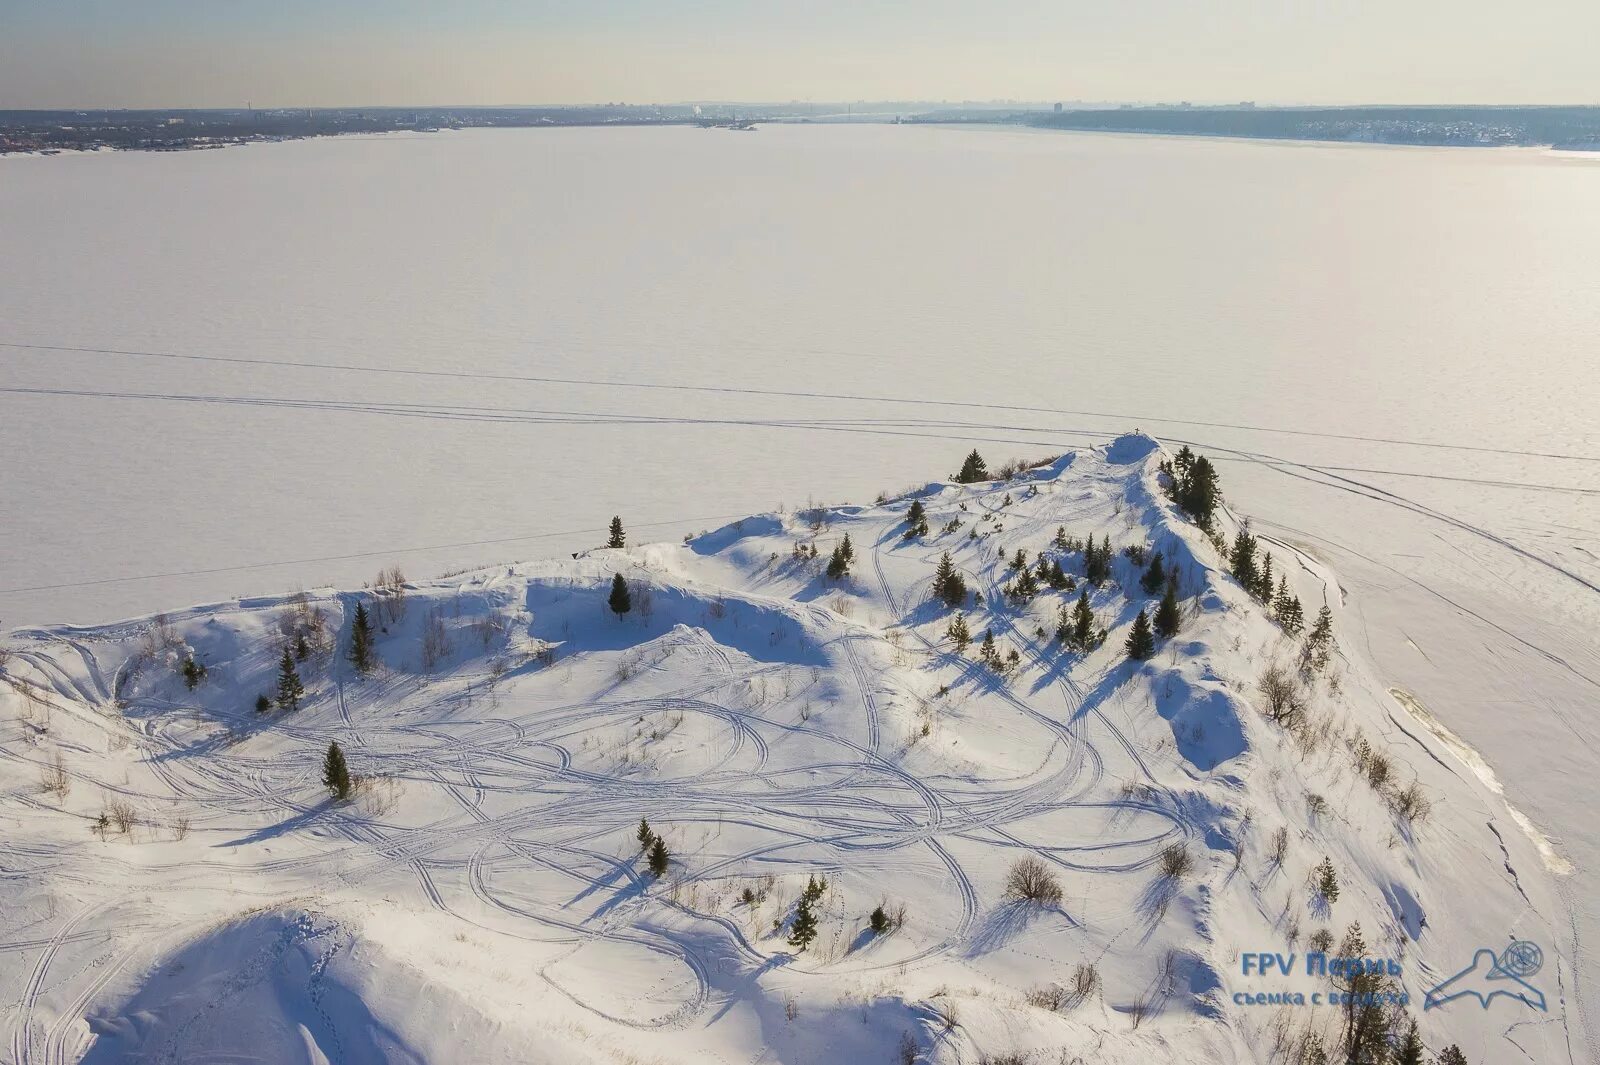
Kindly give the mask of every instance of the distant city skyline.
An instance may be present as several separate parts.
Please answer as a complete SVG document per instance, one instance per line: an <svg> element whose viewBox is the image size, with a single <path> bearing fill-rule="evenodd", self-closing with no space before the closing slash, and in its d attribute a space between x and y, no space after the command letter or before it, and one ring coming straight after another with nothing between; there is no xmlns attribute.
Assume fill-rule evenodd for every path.
<svg viewBox="0 0 1600 1065"><path fill-rule="evenodd" d="M175 0L0 1L0 109L539 105L617 102L926 100L1121 101L1289 104L1600 103L1593 42L1600 39L1600 6L1587 0L1540 0L1513 10L1486 0L1460 0L1448 9L1418 0L1338 5L1275 5L1256 0L1216 0L1208 6L1161 0L1118 6L1080 0L900 3L819 0L803 5L766 0L591 0L459 0L449 6L412 0L282 0L268 5Z"/></svg>

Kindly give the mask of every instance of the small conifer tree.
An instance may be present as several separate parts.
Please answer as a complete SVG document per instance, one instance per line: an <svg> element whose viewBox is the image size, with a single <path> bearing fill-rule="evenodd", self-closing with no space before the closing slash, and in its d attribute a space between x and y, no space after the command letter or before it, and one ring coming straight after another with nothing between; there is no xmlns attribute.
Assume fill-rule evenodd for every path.
<svg viewBox="0 0 1600 1065"><path fill-rule="evenodd" d="M826 571L828 578L832 580L841 580L848 574L849 560L843 549L843 544L835 547L831 555Z"/></svg>
<svg viewBox="0 0 1600 1065"><path fill-rule="evenodd" d="M1317 868L1316 873L1318 894L1330 905L1337 901L1339 894L1339 885L1335 870L1329 858L1325 856L1322 862Z"/></svg>
<svg viewBox="0 0 1600 1065"><path fill-rule="evenodd" d="M641 818L636 834L636 837L640 845L641 851L648 850L651 846L655 839L653 831L645 818Z"/></svg>
<svg viewBox="0 0 1600 1065"><path fill-rule="evenodd" d="M1073 579L1064 572L1058 560L1052 560L1048 576L1048 583L1053 590L1065 590L1070 591L1074 585Z"/></svg>
<svg viewBox="0 0 1600 1065"><path fill-rule="evenodd" d="M951 620L946 634L955 645L958 654L965 652L972 639L965 617L963 613L957 613Z"/></svg>
<svg viewBox="0 0 1600 1065"><path fill-rule="evenodd" d="M185 658L180 668L187 690L193 690L206 677L206 667L191 656Z"/></svg>
<svg viewBox="0 0 1600 1065"><path fill-rule="evenodd" d="M920 499L912 501L908 509L906 517L907 528L904 534L905 539L928 535L928 527L925 508Z"/></svg>
<svg viewBox="0 0 1600 1065"><path fill-rule="evenodd" d="M812 900L809 894L802 894L796 909L795 915L790 929L789 944L803 951L815 940L818 931L816 918L812 910Z"/></svg>
<svg viewBox="0 0 1600 1065"><path fill-rule="evenodd" d="M1425 1065L1425 1049L1420 1037L1417 1024L1412 1020L1395 1050L1393 1060L1396 1065Z"/></svg>
<svg viewBox="0 0 1600 1065"><path fill-rule="evenodd" d="M883 906L879 905L872 912L869 918L869 926L874 935L883 935L890 929L891 921Z"/></svg>
<svg viewBox="0 0 1600 1065"><path fill-rule="evenodd" d="M294 647L294 655L297 661L304 661L309 658L311 652L311 648L305 633L301 630L296 636Z"/></svg>
<svg viewBox="0 0 1600 1065"><path fill-rule="evenodd" d="M965 484L984 481L991 479L985 463L978 451L974 449L966 458L960 470L953 479L957 482Z"/></svg>
<svg viewBox="0 0 1600 1065"><path fill-rule="evenodd" d="M1180 630L1182 621L1175 585L1168 583L1155 615L1154 626L1157 633L1164 639L1170 639Z"/></svg>
<svg viewBox="0 0 1600 1065"><path fill-rule="evenodd" d="M1146 660L1154 654L1154 639L1145 610L1140 610L1136 617L1125 644L1128 656L1135 660Z"/></svg>
<svg viewBox="0 0 1600 1065"><path fill-rule="evenodd" d="M256 713L263 714L269 712L272 706L272 700L267 694L259 694L256 700L254 707Z"/></svg>
<svg viewBox="0 0 1600 1065"><path fill-rule="evenodd" d="M670 862L670 854L662 838L658 834L653 840L648 853L648 864L649 870L653 877L659 879L665 875L668 870Z"/></svg>
<svg viewBox="0 0 1600 1065"><path fill-rule="evenodd" d="M620 516L614 516L610 521L609 534L606 546L610 548L618 549L626 547L626 537L622 521Z"/></svg>
<svg viewBox="0 0 1600 1065"><path fill-rule="evenodd" d="M979 656L985 665L998 672L1003 669L1003 661L999 654L992 630L986 630L980 649Z"/></svg>
<svg viewBox="0 0 1600 1065"><path fill-rule="evenodd" d="M349 658L357 674L366 675L376 668L377 662L374 647L374 636L369 615L363 603L357 603L352 625Z"/></svg>
<svg viewBox="0 0 1600 1065"><path fill-rule="evenodd" d="M933 593L949 607L955 608L964 605L967 594L967 588L964 580L955 567L949 552L943 552L937 567L933 583Z"/></svg>
<svg viewBox="0 0 1600 1065"><path fill-rule="evenodd" d="M1152 556L1149 565L1141 579L1141 586L1147 594L1154 595L1158 593L1166 582L1166 577L1162 553L1156 550Z"/></svg>
<svg viewBox="0 0 1600 1065"><path fill-rule="evenodd" d="M1269 550L1264 555L1260 569L1253 591L1257 599L1267 603L1271 601L1274 589L1273 556Z"/></svg>
<svg viewBox="0 0 1600 1065"><path fill-rule="evenodd" d="M1240 585L1253 594L1257 586L1258 572L1255 554L1257 545L1255 539L1247 529L1241 528L1237 534L1230 555L1230 571Z"/></svg>
<svg viewBox="0 0 1600 1065"><path fill-rule="evenodd" d="M621 574L617 573L614 577L608 599L608 606L611 611L616 614L619 620L632 609L631 594L626 581Z"/></svg>
<svg viewBox="0 0 1600 1065"><path fill-rule="evenodd" d="M345 757L337 742L331 742L325 755L323 775L323 782L335 798L341 801L348 799L351 793L352 785Z"/></svg>
<svg viewBox="0 0 1600 1065"><path fill-rule="evenodd" d="M1072 611L1070 624L1057 633L1068 647L1082 651L1092 650L1094 643L1095 619L1088 600L1088 589L1083 589Z"/></svg>
<svg viewBox="0 0 1600 1065"><path fill-rule="evenodd" d="M1332 634L1332 620L1331 609L1325 604L1320 610L1311 630L1306 637L1302 649L1301 660L1302 668L1313 673L1326 667L1331 650Z"/></svg>
<svg viewBox="0 0 1600 1065"><path fill-rule="evenodd" d="M295 667L294 658L286 646L281 656L276 702L280 710L289 711L297 710L304 692L304 687Z"/></svg>

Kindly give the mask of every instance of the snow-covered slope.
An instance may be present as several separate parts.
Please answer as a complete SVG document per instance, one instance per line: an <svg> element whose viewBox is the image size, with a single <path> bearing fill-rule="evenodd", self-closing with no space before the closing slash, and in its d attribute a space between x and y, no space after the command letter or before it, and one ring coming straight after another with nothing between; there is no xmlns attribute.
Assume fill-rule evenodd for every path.
<svg viewBox="0 0 1600 1065"><path fill-rule="evenodd" d="M1337 942L1359 921L1368 957L1394 961L1427 1045L1460 1044L1471 1061L1585 1062L1592 1048L1562 995L1572 975L1553 950L1536 976L1547 1010L1504 999L1422 1010L1423 993L1509 939L1555 943L1561 858L1510 810L1472 752L1375 675L1348 638L1304 684L1305 724L1289 729L1265 717L1257 679L1275 662L1295 676L1301 645L1231 578L1215 544L1166 500L1158 443L1133 435L994 482L930 485L875 505L756 516L680 544L605 550L404 586L227 603L112 626L15 632L0 689L0 1019L7 1061L602 1062L971 1062L1016 1053L1041 1061L1283 1061L1314 1032L1337 1044L1337 1009L1254 999L1328 992L1327 979L1251 971L1257 952L1304 955L1320 930ZM1184 626L1143 663L1122 652L1134 615L1156 606L1127 547L1156 551L1179 576ZM930 583L945 551L981 598L965 616L1017 663L1001 672L955 650ZM1107 641L1085 653L1056 641L1057 612L1085 587L1083 551L1056 546L1058 529L1073 540L1110 537L1113 573L1089 598ZM1309 553L1274 559L1308 614L1344 606L1336 577ZM1016 550L1058 562L1079 586L1016 603L1003 593ZM303 635L305 696L296 710L254 709ZM1028 856L1043 862L1062 890L1058 904L1007 897L1008 870ZM361 677L346 654L357 603L377 619L379 671ZM352 801L333 802L321 782L323 753L336 740L362 783ZM789 944L803 889L824 880L809 948ZM651 876L636 834L645 817L672 854L666 876ZM620 618L606 606L616 573L629 583L633 608ZM838 581L823 570L847 534L855 560ZM1326 857L1338 874L1336 900L1317 892L1314 872ZM1412 784L1432 809L1413 820L1395 809ZM913 499L927 509L927 536L905 536ZM206 672L191 689L180 669L192 657ZM881 905L892 927L874 935L868 917Z"/></svg>

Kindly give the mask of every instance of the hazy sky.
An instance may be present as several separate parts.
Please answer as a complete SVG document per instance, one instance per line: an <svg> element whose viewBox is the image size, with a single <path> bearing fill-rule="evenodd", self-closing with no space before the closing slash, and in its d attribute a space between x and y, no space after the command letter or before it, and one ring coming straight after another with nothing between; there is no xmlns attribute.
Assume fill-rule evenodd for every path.
<svg viewBox="0 0 1600 1065"><path fill-rule="evenodd" d="M0 0L0 109L56 107L552 103L621 101L914 99L1161 100L1296 102L1600 102L1600 0L993 0L806 0L448 0Z"/></svg>

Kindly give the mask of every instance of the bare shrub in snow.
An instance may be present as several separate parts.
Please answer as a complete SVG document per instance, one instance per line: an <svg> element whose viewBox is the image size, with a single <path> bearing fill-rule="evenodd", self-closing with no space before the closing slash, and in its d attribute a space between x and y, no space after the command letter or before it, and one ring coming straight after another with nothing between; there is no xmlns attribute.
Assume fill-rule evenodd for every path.
<svg viewBox="0 0 1600 1065"><path fill-rule="evenodd" d="M407 578L397 563L379 571L372 587L377 594L378 611L380 618L392 622L402 618L406 610L407 600L406 588Z"/></svg>
<svg viewBox="0 0 1600 1065"><path fill-rule="evenodd" d="M471 626L471 631L485 651L489 650L506 632L509 627L507 619L492 611L473 622Z"/></svg>
<svg viewBox="0 0 1600 1065"><path fill-rule="evenodd" d="M1042 904L1059 904L1062 898L1062 890L1056 877L1039 858L1028 856L1019 859L1013 864L1008 874L1005 893L1007 897Z"/></svg>
<svg viewBox="0 0 1600 1065"><path fill-rule="evenodd" d="M105 816L109 819L110 825L116 829L120 834L127 834L141 822L136 810L133 805L125 800L115 800L107 806Z"/></svg>
<svg viewBox="0 0 1600 1065"><path fill-rule="evenodd" d="M1258 679L1257 690L1262 699L1264 713L1280 726L1291 727L1299 723L1305 712L1305 701L1303 693L1295 676L1281 665L1275 663L1266 669Z"/></svg>
<svg viewBox="0 0 1600 1065"><path fill-rule="evenodd" d="M1271 862L1274 866L1281 867L1286 860L1289 838L1287 826L1281 826L1274 831L1270 844L1269 855Z"/></svg>
<svg viewBox="0 0 1600 1065"><path fill-rule="evenodd" d="M1388 786L1392 779L1393 773L1392 763L1387 755L1374 751L1369 754L1364 770L1369 784L1376 790L1382 791Z"/></svg>
<svg viewBox="0 0 1600 1065"><path fill-rule="evenodd" d="M423 626L421 648L422 661L425 670L431 671L444 659L452 653L452 646L439 607L435 607L429 611Z"/></svg>
<svg viewBox="0 0 1600 1065"><path fill-rule="evenodd" d="M45 792L54 796L58 802L63 801L70 792L71 780L66 771L62 754L58 750L41 771L41 786Z"/></svg>
<svg viewBox="0 0 1600 1065"><path fill-rule="evenodd" d="M186 839L191 829L191 819L186 815L181 815L174 820L172 825L172 829L175 840L182 841Z"/></svg>
<svg viewBox="0 0 1600 1065"><path fill-rule="evenodd" d="M1038 1008L1054 1011L1070 1010L1079 1006L1099 990L1100 978L1096 967L1091 963L1079 963L1075 968L1071 977L1066 985L1052 983L1032 990L1025 996L1028 1003Z"/></svg>
<svg viewBox="0 0 1600 1065"><path fill-rule="evenodd" d="M1097 968L1091 963L1079 963L1075 968L1068 988L1075 1000L1074 1005L1084 1002L1099 990L1101 982Z"/></svg>
<svg viewBox="0 0 1600 1065"><path fill-rule="evenodd" d="M1181 843L1174 843L1167 846L1160 852L1159 865L1161 876L1165 879L1175 881L1184 878L1193 871L1194 863L1192 856L1185 845Z"/></svg>
<svg viewBox="0 0 1600 1065"><path fill-rule="evenodd" d="M631 593L634 610L641 618L647 619L653 616L654 607L653 600L653 590L649 582L642 580L630 581Z"/></svg>
<svg viewBox="0 0 1600 1065"><path fill-rule="evenodd" d="M1419 783L1414 781L1404 789L1394 793L1390 800L1391 806L1395 813L1411 823L1426 820L1431 811L1431 803L1424 793Z"/></svg>

